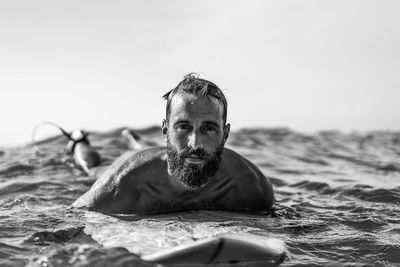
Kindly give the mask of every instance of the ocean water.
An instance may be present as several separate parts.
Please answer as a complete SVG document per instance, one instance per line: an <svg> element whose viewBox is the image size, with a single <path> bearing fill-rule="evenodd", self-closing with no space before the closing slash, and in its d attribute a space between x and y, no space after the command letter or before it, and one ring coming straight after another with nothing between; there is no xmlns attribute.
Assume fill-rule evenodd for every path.
<svg viewBox="0 0 400 267"><path fill-rule="evenodd" d="M97 213L71 209L70 204L88 189L94 181L75 168L71 160L64 154L65 138L60 136L43 141L40 145L40 154L36 154L32 144L0 149L0 266L154 266L139 260L138 256L224 233L247 233L278 238L285 242L289 251L288 257L281 266L400 266L400 132L377 131L345 134L337 131L328 131L307 135L282 128L276 129L242 129L232 133L227 146L240 153L256 164L273 182L277 203L272 213L249 214L215 211L198 211L147 216L132 216L131 221L123 220ZM127 141L121 137L121 128L109 132L91 133L90 139L101 154L106 165L129 149ZM146 145L163 145L159 127L137 130L141 142Z"/></svg>

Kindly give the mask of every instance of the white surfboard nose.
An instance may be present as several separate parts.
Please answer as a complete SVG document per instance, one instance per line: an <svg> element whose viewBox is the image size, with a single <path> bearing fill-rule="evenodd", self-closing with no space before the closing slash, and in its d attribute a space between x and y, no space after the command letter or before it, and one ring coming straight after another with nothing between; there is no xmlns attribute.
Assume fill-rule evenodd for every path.
<svg viewBox="0 0 400 267"><path fill-rule="evenodd" d="M213 264L220 266L229 266L232 264L238 264L240 266L279 266L284 260L287 254L287 250L283 241L275 238L270 238L262 236L247 234L228 234L220 236L198 241L190 244L184 245L143 256L142 259L146 261L175 266L199 266Z"/></svg>

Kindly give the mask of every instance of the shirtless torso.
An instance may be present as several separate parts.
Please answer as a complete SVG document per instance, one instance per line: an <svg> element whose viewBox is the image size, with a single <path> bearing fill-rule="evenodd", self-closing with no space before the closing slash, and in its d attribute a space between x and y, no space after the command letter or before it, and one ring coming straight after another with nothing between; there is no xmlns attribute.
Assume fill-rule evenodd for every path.
<svg viewBox="0 0 400 267"><path fill-rule="evenodd" d="M153 147L133 152L128 152L119 158L95 183L90 190L72 204L76 207L85 207L89 209L109 214L146 214L204 209L215 210L246 211L267 211L274 205L274 194L270 180L264 176L260 170L250 162L232 150L225 148L220 166L212 181L199 189L191 190L186 188L168 174L166 149L162 147Z"/></svg>

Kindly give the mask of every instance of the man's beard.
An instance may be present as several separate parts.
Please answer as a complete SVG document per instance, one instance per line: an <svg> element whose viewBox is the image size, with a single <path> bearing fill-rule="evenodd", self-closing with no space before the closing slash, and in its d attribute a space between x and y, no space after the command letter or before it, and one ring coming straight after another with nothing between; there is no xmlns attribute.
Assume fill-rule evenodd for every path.
<svg viewBox="0 0 400 267"><path fill-rule="evenodd" d="M169 174L176 177L183 185L192 190L197 189L207 184L213 179L215 174L218 170L222 159L223 149L224 145L222 144L218 147L215 153L211 154L206 153L203 149L198 149L194 150L189 148L179 153L175 148L171 146L171 145L168 139L167 144L168 168ZM195 164L187 162L185 158L189 156L195 156L200 158L206 161L202 164Z"/></svg>

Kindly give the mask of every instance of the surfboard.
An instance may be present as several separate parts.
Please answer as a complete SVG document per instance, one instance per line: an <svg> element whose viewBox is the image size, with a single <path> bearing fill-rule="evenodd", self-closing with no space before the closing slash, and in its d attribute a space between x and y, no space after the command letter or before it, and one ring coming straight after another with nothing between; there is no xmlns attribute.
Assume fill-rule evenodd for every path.
<svg viewBox="0 0 400 267"><path fill-rule="evenodd" d="M148 216L133 215L123 216L125 220L121 220L122 216L115 217L102 214L97 212L85 211L83 220L85 224L84 234L90 235L93 240L105 247L123 247L139 256L143 261L152 263L156 266L176 266L180 267L207 266L227 267L240 266L279 266L286 257L288 253L284 242L276 238L269 237L267 232L254 226L261 224L270 224L272 219L262 216L221 211L206 211L186 212L167 214L160 214ZM251 221L250 225L246 225L246 221ZM264 234L253 234L255 232Z"/></svg>
<svg viewBox="0 0 400 267"><path fill-rule="evenodd" d="M140 257L145 261L161 264L164 266L220 266L254 266L279 266L284 260L287 254L287 250L282 240L249 234L228 234L194 242L186 245L182 245Z"/></svg>

